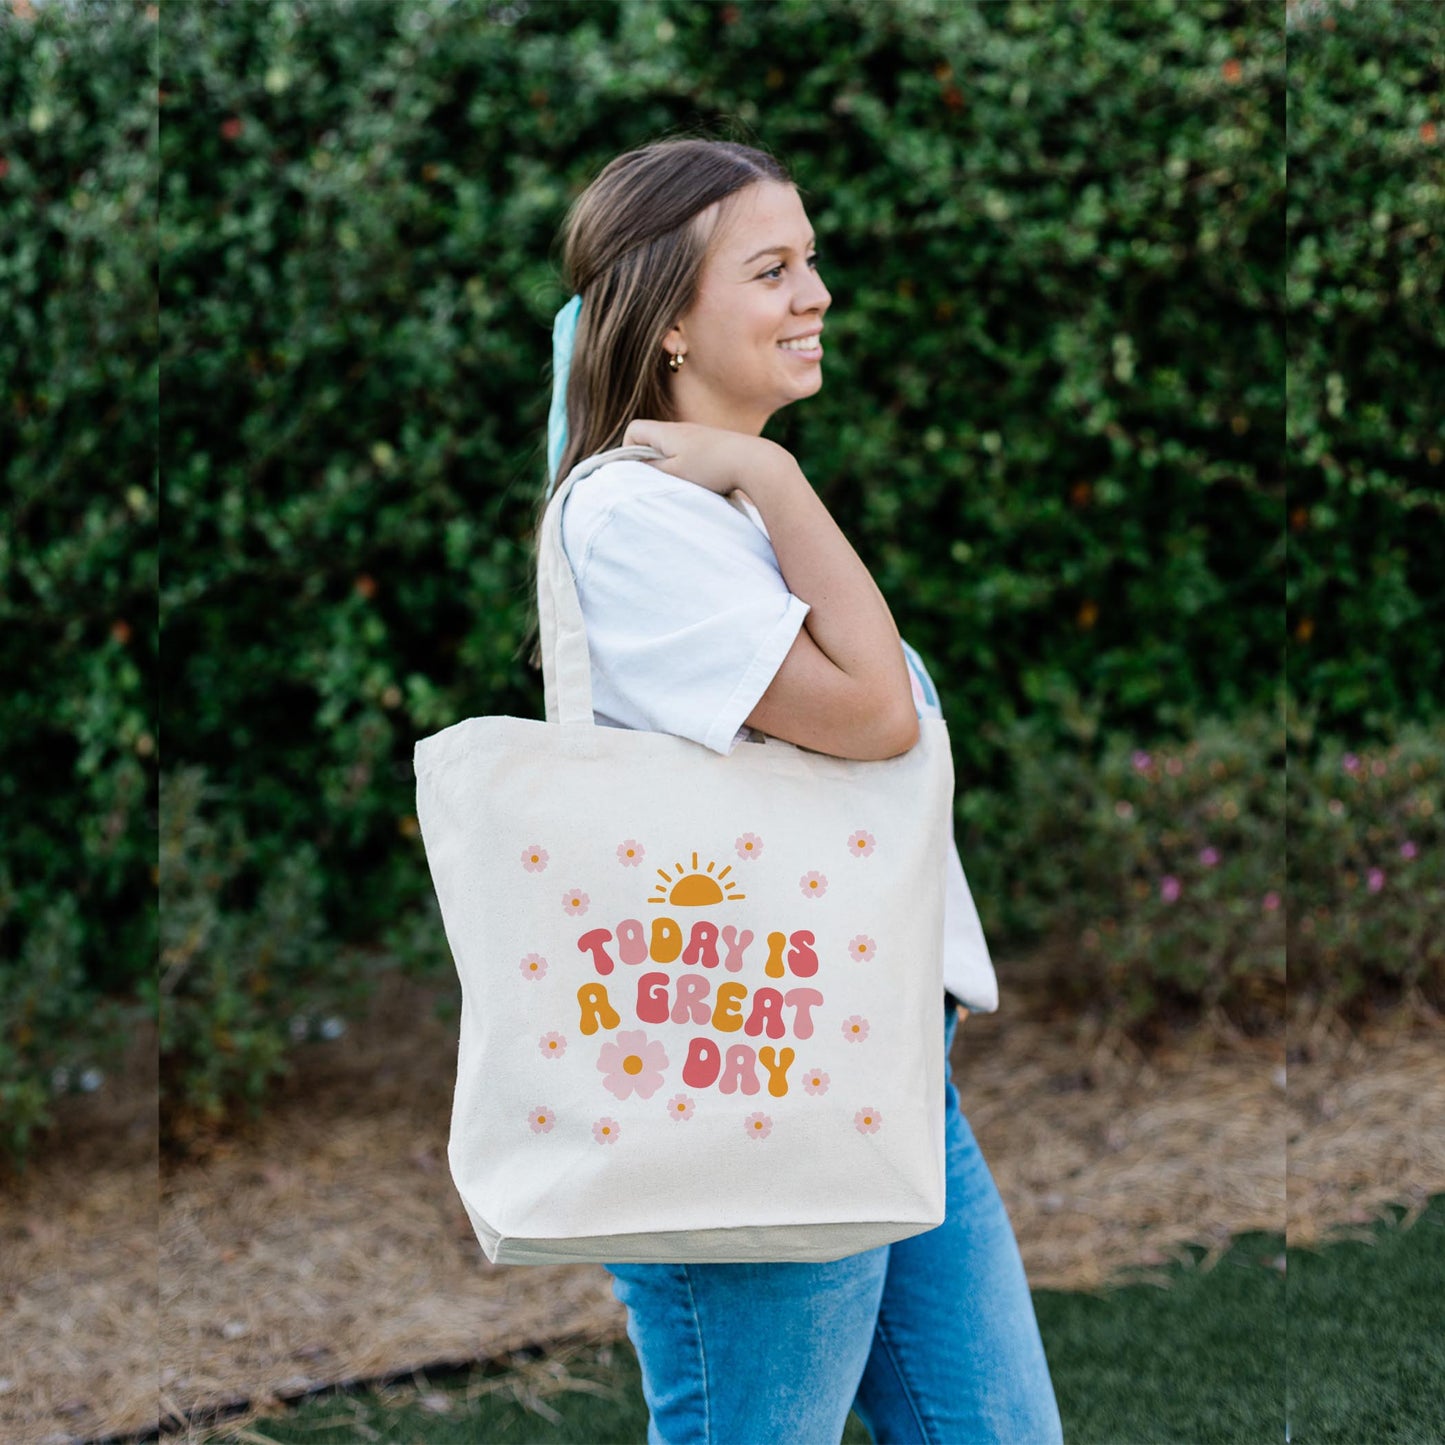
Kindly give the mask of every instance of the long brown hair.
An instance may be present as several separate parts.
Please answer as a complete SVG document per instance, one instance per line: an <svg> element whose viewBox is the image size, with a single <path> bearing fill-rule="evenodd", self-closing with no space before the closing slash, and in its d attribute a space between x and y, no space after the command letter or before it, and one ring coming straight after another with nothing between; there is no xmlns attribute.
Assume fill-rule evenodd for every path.
<svg viewBox="0 0 1445 1445"><path fill-rule="evenodd" d="M567 440L556 476L560 482L580 460L621 444L628 423L637 417L673 420L662 339L695 302L704 262L721 214L707 227L701 213L750 185L764 181L795 184L783 166L765 151L738 142L689 137L657 141L613 159L572 203L562 226L564 284L582 298L567 386ZM536 607L536 565L545 500L539 504L533 527L531 608L530 665L541 666Z"/></svg>

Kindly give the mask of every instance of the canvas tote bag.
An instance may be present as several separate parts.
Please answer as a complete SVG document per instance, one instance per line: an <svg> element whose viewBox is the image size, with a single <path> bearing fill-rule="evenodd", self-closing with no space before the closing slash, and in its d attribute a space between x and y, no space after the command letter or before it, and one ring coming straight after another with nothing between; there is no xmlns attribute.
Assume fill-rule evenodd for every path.
<svg viewBox="0 0 1445 1445"><path fill-rule="evenodd" d="M827 1261L927 1230L944 1218L942 979L943 899L954 773L945 722L921 718L919 742L904 755L881 761L847 761L760 736L723 756L687 738L594 725L587 638L560 525L571 487L610 459L661 457L652 447L622 447L586 459L558 487L544 515L538 579L546 722L505 716L468 718L416 743L417 818L463 996L448 1157L453 1179L488 1259L498 1262Z"/></svg>

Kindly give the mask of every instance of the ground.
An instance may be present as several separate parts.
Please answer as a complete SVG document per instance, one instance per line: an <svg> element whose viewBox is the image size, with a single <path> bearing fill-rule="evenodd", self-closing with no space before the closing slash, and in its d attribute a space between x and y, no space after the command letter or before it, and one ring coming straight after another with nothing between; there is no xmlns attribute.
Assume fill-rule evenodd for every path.
<svg viewBox="0 0 1445 1445"><path fill-rule="evenodd" d="M257 1125L187 1161L167 1162L157 1176L154 1040L138 1039L130 1075L64 1107L64 1132L0 1201L0 1312L6 1316L7 1358L0 1366L0 1437L58 1442L154 1427L158 1336L162 1412L203 1421L209 1411L246 1400L254 1411L323 1382L368 1379L415 1366L490 1357L536 1342L617 1337L623 1318L601 1266L494 1267L483 1256L447 1171L446 1146L456 1054L456 1023L433 1008L451 990L393 977L341 1040L308 1046L276 1102ZM1428 1123L1445 1115L1445 1080L1438 1067L1442 1020L1414 1007L1355 1030L1302 1007L1275 1036L1253 1040L1206 1028L1142 1052L1114 1028L1059 1014L1038 991L1013 986L1004 962L1000 1011L964 1020L952 1056L963 1106L1007 1204L1033 1286L1087 1290L1124 1277L1139 1279L1191 1242L1220 1252L1238 1230L1289 1231L1293 1247L1369 1221L1391 1200L1416 1208L1445 1185L1445 1137Z"/></svg>

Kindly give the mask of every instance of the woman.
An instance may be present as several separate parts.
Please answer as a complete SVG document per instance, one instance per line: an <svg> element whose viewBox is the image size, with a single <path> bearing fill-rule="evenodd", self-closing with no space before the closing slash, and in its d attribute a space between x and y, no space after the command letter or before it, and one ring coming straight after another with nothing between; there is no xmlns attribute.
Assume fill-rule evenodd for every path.
<svg viewBox="0 0 1445 1445"><path fill-rule="evenodd" d="M653 445L664 461L613 461L590 474L567 498L561 529L588 632L596 722L678 734L727 755L750 729L853 760L890 758L915 744L920 714L941 715L922 660L900 639L883 596L791 455L759 434L775 410L820 390L829 293L819 274L814 237L797 190L774 158L736 143L689 139L651 144L613 160L573 205L565 227L564 266L577 294L558 316L549 456L552 486L582 459L616 446ZM806 1445L839 1441L851 1406L878 1440L1049 1445L1063 1435L1023 1267L1006 1211L948 1080L946 1090L947 1215L938 1229L830 1263L609 1265L641 1363L651 1442ZM945 998L940 1011L947 1055L961 1007L997 1008L996 983L955 848L946 906Z"/></svg>

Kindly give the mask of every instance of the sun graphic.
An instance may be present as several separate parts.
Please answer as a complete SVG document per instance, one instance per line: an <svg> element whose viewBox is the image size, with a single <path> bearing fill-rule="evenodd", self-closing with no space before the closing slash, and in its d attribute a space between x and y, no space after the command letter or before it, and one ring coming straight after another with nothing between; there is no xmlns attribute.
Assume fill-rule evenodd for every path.
<svg viewBox="0 0 1445 1445"><path fill-rule="evenodd" d="M654 886L658 893L647 901L658 904L667 903L683 906L704 906L725 901L736 901L746 898L745 894L733 891L738 886L733 882L722 882L731 871L731 866L725 867L714 877L712 872L717 866L716 860L706 864L706 872L699 872L698 854L694 851L691 856L691 869L690 873L680 862L675 865L676 879L665 869L656 869L662 882Z"/></svg>

